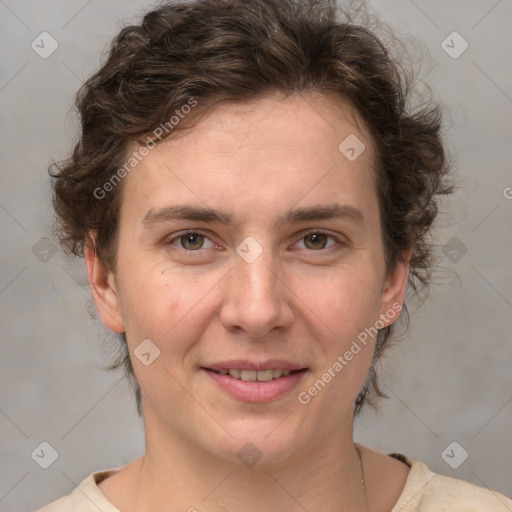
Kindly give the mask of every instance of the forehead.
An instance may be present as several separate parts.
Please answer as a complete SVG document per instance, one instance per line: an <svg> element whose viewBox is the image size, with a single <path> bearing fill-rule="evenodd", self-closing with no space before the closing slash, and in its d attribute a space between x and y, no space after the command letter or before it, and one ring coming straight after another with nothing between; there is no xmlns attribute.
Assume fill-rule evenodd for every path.
<svg viewBox="0 0 512 512"><path fill-rule="evenodd" d="M278 207L285 208L309 199L315 203L333 203L341 199L362 203L375 196L374 163L374 151L368 131L353 107L347 103L317 94L293 94L288 97L271 96L249 102L230 102L221 105L195 126L160 143L145 156L125 179L122 210L137 211L137 216L146 215L148 209L162 208L173 202L185 200L203 206L225 205L226 209L243 216L256 210L267 216L269 211Z"/></svg>

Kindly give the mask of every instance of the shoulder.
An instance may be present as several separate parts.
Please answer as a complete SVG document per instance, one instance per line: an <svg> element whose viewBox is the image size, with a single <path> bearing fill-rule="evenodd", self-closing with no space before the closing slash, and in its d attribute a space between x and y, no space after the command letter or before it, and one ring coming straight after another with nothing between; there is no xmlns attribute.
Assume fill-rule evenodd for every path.
<svg viewBox="0 0 512 512"><path fill-rule="evenodd" d="M412 460L400 454L391 454L391 456L398 458L411 466L406 483L401 495L392 512L440 512L444 511L455 512L512 512L512 501L500 493L484 488L462 480L435 473L428 468L424 463Z"/></svg>
<svg viewBox="0 0 512 512"><path fill-rule="evenodd" d="M101 481L117 473L120 469L118 468L99 471L90 475L81 482L70 494L51 503L36 511L39 512L69 512L71 509L74 512L98 512L99 509L103 512L119 512L119 510L113 506L99 490L98 485Z"/></svg>

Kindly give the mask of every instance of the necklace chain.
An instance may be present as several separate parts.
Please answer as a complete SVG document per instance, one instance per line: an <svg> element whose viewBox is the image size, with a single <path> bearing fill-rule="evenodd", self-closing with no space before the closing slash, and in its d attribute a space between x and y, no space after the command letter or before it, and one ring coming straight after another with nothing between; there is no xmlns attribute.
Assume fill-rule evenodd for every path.
<svg viewBox="0 0 512 512"><path fill-rule="evenodd" d="M365 503L367 509L368 509L368 505L366 488L366 484L364 470L362 462L362 457L359 448L354 444L358 457L358 463L360 470L361 478L360 482L361 482ZM137 481L136 490L136 499L135 510L137 510L137 506L138 494L140 479L140 474L141 474L145 459L144 457L140 467Z"/></svg>
<svg viewBox="0 0 512 512"><path fill-rule="evenodd" d="M365 504L366 508L367 511L368 509L368 502L366 484L364 470L362 462L362 457L359 448L354 444L358 457L359 469L360 467L361 480L360 480L364 497Z"/></svg>

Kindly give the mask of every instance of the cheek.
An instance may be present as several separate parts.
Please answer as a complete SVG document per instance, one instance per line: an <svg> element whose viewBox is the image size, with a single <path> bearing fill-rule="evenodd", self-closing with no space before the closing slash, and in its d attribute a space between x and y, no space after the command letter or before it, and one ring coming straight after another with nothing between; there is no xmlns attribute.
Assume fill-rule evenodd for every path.
<svg viewBox="0 0 512 512"><path fill-rule="evenodd" d="M319 308L329 328L329 337L323 337L321 364L315 372L314 381L316 388L322 389L323 383L329 388L323 399L323 403L343 402L349 409L362 388L372 362L377 334L375 324L379 317L379 291L376 279L372 279L367 275L358 274L355 270L347 277L334 280L329 286L329 296L323 296Z"/></svg>
<svg viewBox="0 0 512 512"><path fill-rule="evenodd" d="M349 337L354 337L367 327L374 324L378 317L380 301L378 276L371 272L353 267L330 277L317 282L311 285L311 295L314 299L314 310L332 332L342 334L345 341Z"/></svg>
<svg viewBox="0 0 512 512"><path fill-rule="evenodd" d="M350 408L363 385L372 362L377 332L374 326L379 316L379 297L378 276L373 272L352 267L348 272L341 272L334 278L315 284L315 312L318 311L323 325L319 326L314 337L322 342L318 344L318 348L322 353L319 357L319 364L315 369L315 374L312 380L315 389L323 389L324 384L329 388L320 402L343 401Z"/></svg>
<svg viewBox="0 0 512 512"><path fill-rule="evenodd" d="M187 311L191 309L192 298L186 296L168 283L149 282L145 281L144 286L134 287L131 293L124 296L123 307L123 317L125 321L125 325L133 340L149 338L162 347L165 340L173 337L173 332L179 329L181 324L186 317Z"/></svg>
<svg viewBox="0 0 512 512"><path fill-rule="evenodd" d="M150 401L163 400L170 394L175 402L179 403L179 396L182 390L175 380L175 375L182 366L182 356L188 349L190 342L186 337L180 336L180 330L185 324L188 300L180 291L173 287L167 278L159 273L146 273L142 276L132 272L123 289L122 311L126 329L126 336L135 375L145 395L151 397Z"/></svg>
<svg viewBox="0 0 512 512"><path fill-rule="evenodd" d="M159 347L169 363L176 363L173 356L184 352L204 326L201 325L200 318L207 318L207 309L211 306L208 293L219 280L219 276L215 274L196 276L179 268L171 268L168 262L150 266L131 261L124 264L124 279L121 283L120 290L122 314L126 328L131 352L143 339L150 339Z"/></svg>

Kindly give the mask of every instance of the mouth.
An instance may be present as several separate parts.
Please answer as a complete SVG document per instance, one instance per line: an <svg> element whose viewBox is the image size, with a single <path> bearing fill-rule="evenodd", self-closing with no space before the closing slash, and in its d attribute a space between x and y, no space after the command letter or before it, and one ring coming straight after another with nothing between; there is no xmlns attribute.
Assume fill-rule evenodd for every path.
<svg viewBox="0 0 512 512"><path fill-rule="evenodd" d="M295 370L281 369L256 370L238 369L225 369L217 370L205 368L207 371L211 371L221 375L228 375L234 379L249 382L266 382L270 381L291 375L291 374L299 372L306 369Z"/></svg>
<svg viewBox="0 0 512 512"><path fill-rule="evenodd" d="M200 368L220 389L233 398L247 402L269 402L287 396L299 383L307 372L309 368L281 360L266 361L264 364L238 360L206 365Z"/></svg>

